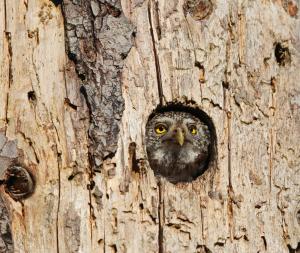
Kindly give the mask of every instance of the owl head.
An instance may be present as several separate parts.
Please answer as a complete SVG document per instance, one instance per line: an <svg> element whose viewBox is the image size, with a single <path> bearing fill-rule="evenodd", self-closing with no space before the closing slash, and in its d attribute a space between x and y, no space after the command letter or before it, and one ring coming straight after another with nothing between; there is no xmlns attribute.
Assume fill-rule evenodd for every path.
<svg viewBox="0 0 300 253"><path fill-rule="evenodd" d="M146 146L148 158L151 167L157 175L165 177L172 182L178 182L191 181L200 174L207 163L208 154L211 141L211 136L208 126L198 118L191 114L191 113L179 111L170 111L168 112L162 112L158 113L147 122L146 129Z"/></svg>

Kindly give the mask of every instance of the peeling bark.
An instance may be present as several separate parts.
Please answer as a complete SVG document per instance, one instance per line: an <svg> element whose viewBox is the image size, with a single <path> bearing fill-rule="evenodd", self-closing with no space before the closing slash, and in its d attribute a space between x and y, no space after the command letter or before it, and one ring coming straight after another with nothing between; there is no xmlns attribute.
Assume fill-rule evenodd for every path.
<svg viewBox="0 0 300 253"><path fill-rule="evenodd" d="M10 253L13 252L13 244L11 228L11 221L9 215L9 213L1 196L0 197L0 252Z"/></svg>
<svg viewBox="0 0 300 253"><path fill-rule="evenodd" d="M105 157L111 157L116 153L120 121L124 108L124 102L121 89L121 72L124 64L124 60L132 46L132 39L134 28L123 14L120 1L84 1L80 2L72 1L64 1L63 5L68 53L69 58L76 64L76 71L79 77L82 81L81 91L86 98L90 113L90 121L89 136L91 140L91 144L90 151L95 165L99 168Z"/></svg>

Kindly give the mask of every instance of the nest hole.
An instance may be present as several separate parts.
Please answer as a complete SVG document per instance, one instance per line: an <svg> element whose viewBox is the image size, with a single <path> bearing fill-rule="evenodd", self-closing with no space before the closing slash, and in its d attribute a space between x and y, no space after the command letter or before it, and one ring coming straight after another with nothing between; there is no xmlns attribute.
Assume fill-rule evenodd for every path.
<svg viewBox="0 0 300 253"><path fill-rule="evenodd" d="M63 0L51 0L52 3L53 1L53 3L56 7L61 4L62 4Z"/></svg>
<svg viewBox="0 0 300 253"><path fill-rule="evenodd" d="M195 102L189 100L188 105L181 103L169 103L165 106L159 106L149 115L146 127L146 147L148 159L151 168L156 176L165 178L172 183L191 182L195 180L205 172L214 166L217 158L217 138L214 124L210 116L204 111L197 106ZM197 132L198 136L194 135L197 140L192 139L191 132L188 132L189 126L189 119L182 120L183 137L187 141L182 144L178 142L180 146L174 141L176 137L170 137L170 140L164 140L161 138L160 143L170 143L170 150L176 150L175 153L170 155L174 157L178 154L178 157L183 154L187 154L186 163L186 170L177 176L175 171L179 168L176 168L176 161L180 163L185 162L183 157L180 161L174 158L173 163L175 169L171 173L172 167L166 169L168 162L164 166L163 159L168 159L167 155L174 151L169 151L167 146L162 147L161 153L160 162L156 162L157 160L156 156L159 155L158 147L155 151L156 145L153 149L152 143L156 141L155 130L151 130L155 124L157 115L174 115L175 124L169 123L171 124L166 131L166 135L178 135L178 130L173 125L177 125L175 118L182 113L187 113L185 117L191 115L192 120L196 118L202 122L206 126L205 131L210 133L206 135L199 135L204 132L200 129L202 132ZM197 168L198 163L188 163L189 157L206 157L201 160L196 160L201 162ZM202 155L200 147L198 156L197 154L197 149L194 145L201 147L202 140L208 143L203 150L204 150ZM161 129L157 128L158 133L163 130ZM195 153L188 154L190 150Z"/></svg>

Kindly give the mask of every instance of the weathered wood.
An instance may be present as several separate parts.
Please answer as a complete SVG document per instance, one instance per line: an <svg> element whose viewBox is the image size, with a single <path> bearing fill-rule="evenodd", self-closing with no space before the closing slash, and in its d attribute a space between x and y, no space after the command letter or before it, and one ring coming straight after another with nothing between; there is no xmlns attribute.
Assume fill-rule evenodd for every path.
<svg viewBox="0 0 300 253"><path fill-rule="evenodd" d="M300 24L297 9L300 1L238 1L180 0L64 1L63 9L49 0L7 1L0 2L0 164L1 180L10 164L23 164L34 177L36 184L35 192L26 199L15 201L1 188L0 220L2 241L0 251L11 250L13 244L14 252L233 252L298 252L300 245L299 197L300 135L300 75ZM144 143L145 127L149 115L159 104L164 105L175 100L186 104L194 102L210 115L215 125L217 140L217 154L208 171L191 183L173 185L165 180L157 180L148 164ZM3 234L9 234L11 229L12 239L4 240Z"/></svg>
<svg viewBox="0 0 300 253"><path fill-rule="evenodd" d="M32 172L36 179L36 188L34 193L30 198L23 201L16 202L5 195L11 213L13 237L15 252L56 252L60 249L70 253L68 246L75 248L76 239L80 240L90 234L89 209L89 192L85 189L88 182L86 128L84 124L86 117L86 113L81 115L66 103L66 97L80 108L84 108L77 91L78 84L71 79L66 85L68 67L65 58L63 19L60 8L56 8L50 1L3 1L1 9L1 16L4 21L1 36L1 61L5 61L1 65L1 95L6 94L1 102L1 129L5 129L6 138L17 142L17 147L24 153L18 159L24 163ZM79 171L73 181L68 181L68 177L75 171ZM88 249L88 243L82 244L78 243L81 250ZM73 217L74 212L80 219ZM70 221L77 220L76 225ZM80 231L76 230L79 223Z"/></svg>

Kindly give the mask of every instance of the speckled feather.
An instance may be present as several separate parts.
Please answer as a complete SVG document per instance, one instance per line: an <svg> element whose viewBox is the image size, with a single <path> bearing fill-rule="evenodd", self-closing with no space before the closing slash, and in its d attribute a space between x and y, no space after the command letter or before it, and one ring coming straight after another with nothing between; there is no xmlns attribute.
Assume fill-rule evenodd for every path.
<svg viewBox="0 0 300 253"><path fill-rule="evenodd" d="M156 114L153 118L148 121L146 128L146 146L148 158L151 167L156 175L165 177L170 181L174 183L191 181L202 173L207 163L209 148L211 142L211 138L208 126L204 124L201 120L189 113L172 111L173 112L165 112ZM182 146L176 142L174 136L175 132L178 127L183 130L185 142ZM158 123L162 123L168 125L167 133L162 136L155 132L155 127ZM189 125L195 125L197 129L197 134L192 135L189 130ZM166 142L163 137L163 136L169 136Z"/></svg>

